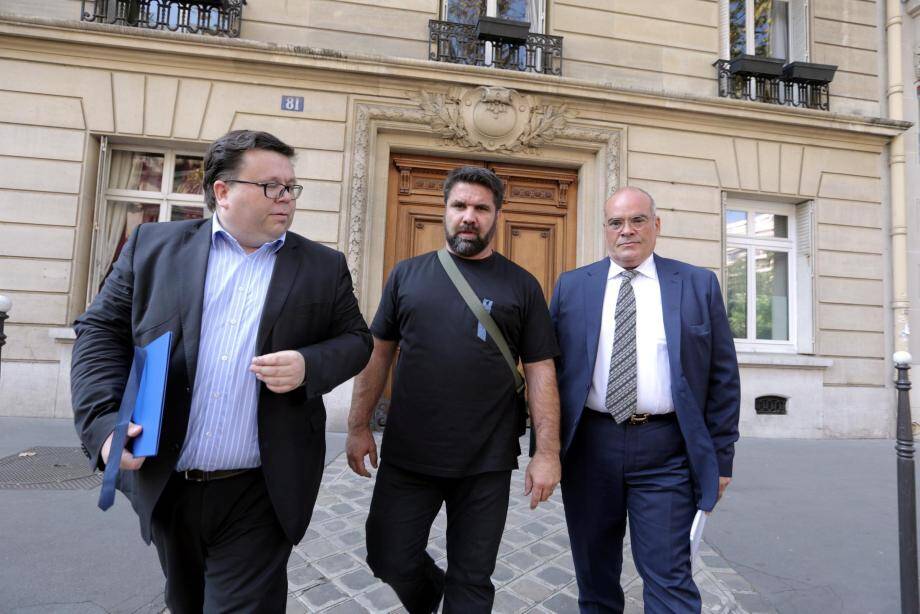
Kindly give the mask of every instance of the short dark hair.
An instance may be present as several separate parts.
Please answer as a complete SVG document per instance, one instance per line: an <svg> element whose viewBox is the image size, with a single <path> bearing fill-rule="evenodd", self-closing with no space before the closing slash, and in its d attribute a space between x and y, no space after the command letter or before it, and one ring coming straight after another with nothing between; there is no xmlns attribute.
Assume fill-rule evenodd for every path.
<svg viewBox="0 0 920 614"><path fill-rule="evenodd" d="M213 189L214 183L218 180L226 180L232 178L238 172L243 156L247 151L255 149L277 152L289 158L294 157L295 153L294 149L273 135L265 132L246 130L234 130L222 136L213 142L206 153L204 160L203 189L205 202L209 210L214 211L216 207L216 201Z"/></svg>
<svg viewBox="0 0 920 614"><path fill-rule="evenodd" d="M450 193L456 183L463 183L481 185L491 191L496 210L501 210L504 197L504 183L496 174L487 168L474 166L462 166L454 169L449 172L445 180L443 189L445 206L447 204Z"/></svg>

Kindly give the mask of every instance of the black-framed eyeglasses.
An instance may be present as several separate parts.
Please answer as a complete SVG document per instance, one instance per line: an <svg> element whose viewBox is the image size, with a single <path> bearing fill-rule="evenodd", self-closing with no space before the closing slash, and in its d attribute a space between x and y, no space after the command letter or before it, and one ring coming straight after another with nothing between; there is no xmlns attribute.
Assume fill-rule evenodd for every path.
<svg viewBox="0 0 920 614"><path fill-rule="evenodd" d="M292 200L296 200L301 194L304 186L296 184L286 185L275 182L257 182L233 179L225 179L224 183L238 183L256 185L262 187L265 197L274 200L278 200L282 198L285 192L289 193Z"/></svg>

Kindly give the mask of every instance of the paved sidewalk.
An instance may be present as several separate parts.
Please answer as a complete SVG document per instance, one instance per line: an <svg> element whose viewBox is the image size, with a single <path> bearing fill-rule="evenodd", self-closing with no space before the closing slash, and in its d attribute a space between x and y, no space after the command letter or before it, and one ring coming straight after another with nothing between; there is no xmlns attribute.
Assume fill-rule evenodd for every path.
<svg viewBox="0 0 920 614"><path fill-rule="evenodd" d="M104 514L95 507L99 486L89 489L18 489L7 486L0 490L0 589L0 613L57 614L135 613L156 614L163 611L163 580L154 549L143 545L133 511L120 494L114 507ZM364 563L364 526L374 481L352 474L343 457L344 435L327 432L327 465L313 520L303 542L297 545L290 561L288 613L404 612L390 589L373 578ZM561 502L558 494L534 511L529 510L529 499L523 496L523 472L513 473L511 504L494 579L497 590L495 612L577 612L577 592ZM718 554L704 543L694 574L704 597L704 611L715 613L773 612L757 592ZM43 446L72 450L78 443L69 420L0 417L0 459ZM624 581L628 613L642 612L641 587L627 546L624 552ZM430 537L429 551L443 566L445 517L441 514L436 521ZM709 525L732 519L717 512ZM522 455L520 466L525 467L528 459Z"/></svg>
<svg viewBox="0 0 920 614"><path fill-rule="evenodd" d="M373 480L355 475L348 467L343 453L327 466L311 525L303 541L295 547L289 565L289 586L288 613L321 612L332 614L355 614L369 612L404 612L394 592L371 575L364 561L366 555L364 525L373 488ZM527 612L577 613L577 587L559 492L532 512L529 508L529 498L523 495L523 471L513 473L510 507L495 572L492 578L497 590L493 611L501 614ZM703 595L705 613L773 612L757 595L751 585L711 548L704 544L694 567L694 577ZM626 613L642 613L642 580L638 577L628 545L624 549L623 583L627 598ZM440 565L446 566L445 533L446 517L442 508L430 533L428 551ZM745 599L763 606L755 610L746 610L740 605ZM529 460L525 453L519 461L522 469Z"/></svg>

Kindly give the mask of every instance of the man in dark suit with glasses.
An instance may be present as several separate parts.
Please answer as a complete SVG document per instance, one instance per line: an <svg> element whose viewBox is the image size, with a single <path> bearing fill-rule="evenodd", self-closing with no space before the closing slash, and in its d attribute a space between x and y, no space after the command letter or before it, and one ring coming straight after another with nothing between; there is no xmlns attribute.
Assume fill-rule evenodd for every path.
<svg viewBox="0 0 920 614"><path fill-rule="evenodd" d="M288 556L307 529L319 487L325 455L323 394L357 374L368 361L372 347L370 334L357 305L344 255L288 231L303 187L294 183L293 149L270 134L238 129L214 141L205 157L204 194L212 219L140 225L129 238L97 298L75 324L77 335L73 354L72 387L76 428L95 467L120 461L119 485L138 513L143 540L155 543L166 578L166 603L173 614L207 611L284 611L286 601ZM135 346L143 346L167 332L173 333L158 454L145 459L112 448L113 433ZM129 441L140 434L141 426L130 424L127 433Z"/></svg>

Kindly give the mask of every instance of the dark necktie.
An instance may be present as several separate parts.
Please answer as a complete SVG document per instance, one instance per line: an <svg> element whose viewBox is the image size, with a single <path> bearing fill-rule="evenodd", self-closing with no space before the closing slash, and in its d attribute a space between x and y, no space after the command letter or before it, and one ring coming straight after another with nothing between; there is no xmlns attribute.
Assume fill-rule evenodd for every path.
<svg viewBox="0 0 920 614"><path fill-rule="evenodd" d="M638 273L633 270L625 270L620 274L623 278L619 290L615 310L615 330L606 392L605 407L618 424L624 422L636 411L637 401L637 361L636 338L636 303L631 281Z"/></svg>

